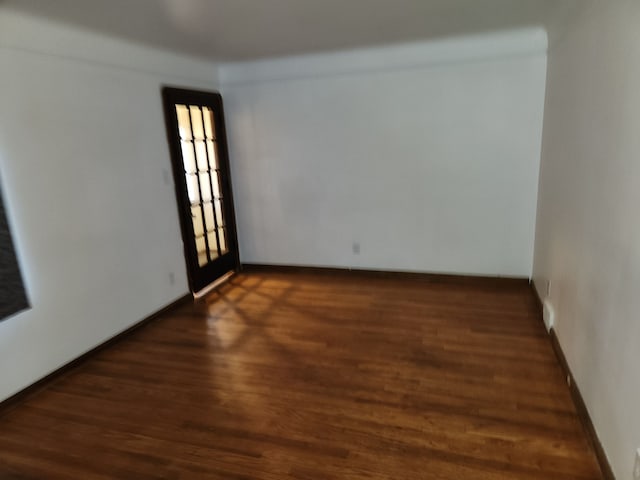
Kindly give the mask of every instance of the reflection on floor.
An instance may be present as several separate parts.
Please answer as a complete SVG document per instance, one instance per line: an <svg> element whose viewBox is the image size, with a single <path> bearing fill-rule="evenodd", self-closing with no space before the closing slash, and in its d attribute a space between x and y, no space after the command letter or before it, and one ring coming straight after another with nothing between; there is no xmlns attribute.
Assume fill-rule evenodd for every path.
<svg viewBox="0 0 640 480"><path fill-rule="evenodd" d="M0 478L43 479L318 479L601 479L596 462L578 419L527 284L473 280L429 281L413 278L388 278L359 274L266 273L241 274L202 301L167 314L99 354L11 410L0 413Z"/></svg>

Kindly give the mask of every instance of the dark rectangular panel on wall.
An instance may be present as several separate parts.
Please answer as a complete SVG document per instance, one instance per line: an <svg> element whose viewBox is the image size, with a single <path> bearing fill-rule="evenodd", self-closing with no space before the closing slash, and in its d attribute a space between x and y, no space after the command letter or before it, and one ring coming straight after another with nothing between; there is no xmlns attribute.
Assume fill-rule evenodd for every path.
<svg viewBox="0 0 640 480"><path fill-rule="evenodd" d="M0 321L11 315L16 313L29 307L21 275L16 257L11 235L5 213L2 197L2 192L0 188Z"/></svg>

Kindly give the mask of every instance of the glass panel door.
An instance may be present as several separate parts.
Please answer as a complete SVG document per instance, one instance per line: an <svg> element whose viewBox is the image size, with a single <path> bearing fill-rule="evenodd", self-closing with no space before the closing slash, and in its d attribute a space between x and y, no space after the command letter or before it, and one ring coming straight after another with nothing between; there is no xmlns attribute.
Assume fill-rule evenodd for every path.
<svg viewBox="0 0 640 480"><path fill-rule="evenodd" d="M237 243L229 174L228 158L221 98L219 94L171 88L164 88L163 92L166 116L178 201L181 211L181 221L189 274L192 290L198 291L229 271L238 267Z"/></svg>

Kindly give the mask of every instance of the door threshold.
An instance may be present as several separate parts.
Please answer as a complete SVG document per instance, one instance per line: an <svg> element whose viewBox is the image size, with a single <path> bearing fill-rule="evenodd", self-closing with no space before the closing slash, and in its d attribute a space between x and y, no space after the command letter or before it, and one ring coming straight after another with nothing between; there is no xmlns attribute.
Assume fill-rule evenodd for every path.
<svg viewBox="0 0 640 480"><path fill-rule="evenodd" d="M209 285L205 287L199 291L193 293L193 297L198 300L204 297L209 294L214 290L221 286L225 283L232 277L237 273L234 271L230 271Z"/></svg>

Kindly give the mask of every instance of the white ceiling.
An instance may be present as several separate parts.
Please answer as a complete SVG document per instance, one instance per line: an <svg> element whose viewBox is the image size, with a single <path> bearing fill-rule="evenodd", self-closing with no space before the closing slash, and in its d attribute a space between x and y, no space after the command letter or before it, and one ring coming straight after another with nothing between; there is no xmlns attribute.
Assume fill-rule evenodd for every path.
<svg viewBox="0 0 640 480"><path fill-rule="evenodd" d="M569 13L581 0L0 0L1 6L154 46L217 60L239 60L359 47L531 26L542 26Z"/></svg>

